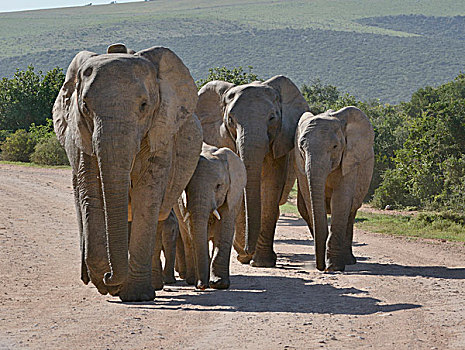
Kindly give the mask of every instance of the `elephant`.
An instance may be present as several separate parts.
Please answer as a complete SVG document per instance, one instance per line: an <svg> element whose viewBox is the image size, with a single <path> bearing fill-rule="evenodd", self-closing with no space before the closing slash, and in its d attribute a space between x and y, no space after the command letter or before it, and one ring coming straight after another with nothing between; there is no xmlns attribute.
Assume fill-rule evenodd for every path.
<svg viewBox="0 0 465 350"><path fill-rule="evenodd" d="M152 283L155 290L161 290L164 284L174 284L176 281L174 274L176 251L177 240L179 235L179 227L177 218L173 210L171 210L170 214L166 220L158 222L157 233L155 240L155 248L152 260ZM163 268L162 266L160 256L163 250L165 261Z"/></svg>
<svg viewBox="0 0 465 350"><path fill-rule="evenodd" d="M131 54L123 44L111 45L104 55L81 50L71 62L53 108L54 129L60 142L64 147L72 168L72 178L77 216L81 240L81 279L86 285L90 280L102 294L118 295L122 301L146 301L155 299L155 292L152 283L152 258L158 221L165 220L194 172L200 155L202 142L202 131L200 123L194 113L197 101L197 88L189 71L178 56L168 48L154 47ZM128 209L131 205L132 223L128 226Z"/></svg>
<svg viewBox="0 0 465 350"><path fill-rule="evenodd" d="M243 194L246 183L246 169L240 158L230 148L219 148L204 144L197 167L195 171L175 209L180 225L181 236L184 243L186 281L190 284L196 284L197 289L205 289L209 286L215 289L227 289L230 285L229 273L230 257L234 234L235 222L242 204ZM211 263L209 251L209 239L213 241L213 249Z"/></svg>
<svg viewBox="0 0 465 350"><path fill-rule="evenodd" d="M299 212L306 222L314 238L315 246L316 268L321 271L344 271L346 265L355 264L356 260L352 252L353 229L356 213L361 206L370 184L374 165L374 133L373 128L367 116L358 108L349 106L335 112L330 110L314 117L311 113L304 113L301 118L296 132L295 145L295 171L297 175L298 191L297 203ZM328 234L327 213L331 215L331 228Z"/></svg>
<svg viewBox="0 0 465 350"><path fill-rule="evenodd" d="M310 108L299 90L289 78L282 76L276 76L264 82L255 82L238 86L224 81L212 81L200 88L196 114L199 118L203 128L204 142L219 147L228 147L239 155L246 167L247 181L242 208L237 220L234 247L239 254L237 258L240 262L257 267L273 267L276 263L276 254L273 249L273 243L276 225L279 215L279 205L285 202L295 180L293 165L293 153L295 132L300 116Z"/></svg>

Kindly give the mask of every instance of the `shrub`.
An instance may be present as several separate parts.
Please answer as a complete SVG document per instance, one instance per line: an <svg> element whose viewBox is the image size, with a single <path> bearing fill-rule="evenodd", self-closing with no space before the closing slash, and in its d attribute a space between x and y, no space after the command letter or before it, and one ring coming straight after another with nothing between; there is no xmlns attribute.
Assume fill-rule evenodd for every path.
<svg viewBox="0 0 465 350"><path fill-rule="evenodd" d="M19 129L14 133L6 138L1 147L2 153L2 160L28 162L31 154L34 150L35 143L33 139L30 134L23 129Z"/></svg>
<svg viewBox="0 0 465 350"><path fill-rule="evenodd" d="M221 80L229 82L238 85L251 83L251 82L260 80L256 74L252 73L253 67L248 65L248 72L243 70L243 67L241 66L229 69L224 66L222 67L210 68L209 73L206 79L201 79L196 82L197 86L199 89L204 85L211 81L216 80Z"/></svg>
<svg viewBox="0 0 465 350"><path fill-rule="evenodd" d="M43 138L40 142L36 144L35 149L30 158L32 162L39 164L46 165L67 165L69 164L67 156L64 149L59 142L55 135L51 135L50 137Z"/></svg>
<svg viewBox="0 0 465 350"><path fill-rule="evenodd" d="M389 205L393 208L412 206L414 207L419 205L419 201L416 197L412 196L407 185L408 179L406 175L397 169L387 169L382 176L382 182L378 188L374 192L372 201L372 205L379 208L383 208L387 205Z"/></svg>
<svg viewBox="0 0 465 350"><path fill-rule="evenodd" d="M12 79L4 78L0 80L0 128L14 131L18 129L27 129L32 123L43 124L51 114L53 105L62 84L64 82L65 76L62 70L58 68L53 69L45 74L40 71L36 73L33 66L29 66L26 71L17 70Z"/></svg>

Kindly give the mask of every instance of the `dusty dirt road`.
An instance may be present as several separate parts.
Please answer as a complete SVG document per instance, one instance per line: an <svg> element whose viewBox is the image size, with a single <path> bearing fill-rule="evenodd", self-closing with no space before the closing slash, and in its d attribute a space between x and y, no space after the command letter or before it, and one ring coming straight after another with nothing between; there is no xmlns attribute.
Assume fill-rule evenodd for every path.
<svg viewBox="0 0 465 350"><path fill-rule="evenodd" d="M234 259L232 265L232 288L226 291L197 291L181 282L157 293L156 301L147 303L122 303L116 298L99 295L95 288L83 285L79 279L79 247L69 170L29 168L0 164L0 349L34 348L39 349L347 349L465 349L465 245L396 238L357 231L355 249L359 263L338 274L324 274L315 270L312 242L303 221L293 217L281 217L276 238L279 265L272 269L259 269L241 265Z"/></svg>

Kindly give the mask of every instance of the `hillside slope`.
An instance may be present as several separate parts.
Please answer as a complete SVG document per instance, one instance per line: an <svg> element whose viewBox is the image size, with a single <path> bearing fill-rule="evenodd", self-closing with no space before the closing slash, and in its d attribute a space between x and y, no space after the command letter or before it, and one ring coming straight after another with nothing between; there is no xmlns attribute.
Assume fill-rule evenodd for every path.
<svg viewBox="0 0 465 350"><path fill-rule="evenodd" d="M355 0L274 1L266 0L194 0L157 0L146 2L119 4L9 13L0 13L0 76L12 76L17 68L24 69L30 64L43 71L56 66L66 68L75 53L84 49L103 52L109 43L120 41L137 50L156 45L163 45L172 48L190 68L195 80L204 77L211 66L253 65L255 72L264 78L277 74L286 74L299 85L318 78L360 98L376 98L392 103L408 99L413 91L425 85L436 85L451 79L464 69L463 52L465 41L465 3L461 0L432 1L401 0L389 1Z"/></svg>

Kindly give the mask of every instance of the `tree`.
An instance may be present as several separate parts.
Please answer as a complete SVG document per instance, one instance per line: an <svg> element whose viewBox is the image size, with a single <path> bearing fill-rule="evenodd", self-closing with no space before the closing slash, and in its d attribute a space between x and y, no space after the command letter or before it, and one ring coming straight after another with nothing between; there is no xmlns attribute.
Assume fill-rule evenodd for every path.
<svg viewBox="0 0 465 350"><path fill-rule="evenodd" d="M34 67L28 66L27 70L23 71L18 70L12 79L4 78L0 81L0 129L14 131L20 129L26 129L33 123L40 125L44 124L51 115L54 102L65 77L63 71L56 67L44 75L41 71L35 74Z"/></svg>
<svg viewBox="0 0 465 350"><path fill-rule="evenodd" d="M301 88L301 93L308 103L312 114L316 115L322 113L331 108L335 105L340 97L340 93L336 86L330 85L323 85L320 79L314 79L310 85L303 84Z"/></svg>
<svg viewBox="0 0 465 350"><path fill-rule="evenodd" d="M257 75L252 72L253 68L252 66L248 66L248 71L244 71L243 67L241 66L229 69L224 66L222 67L210 68L207 78L196 81L197 86L199 89L204 85L211 81L216 80L221 80L226 81L232 83L236 85L246 84L250 83L254 81L264 81L258 78Z"/></svg>

